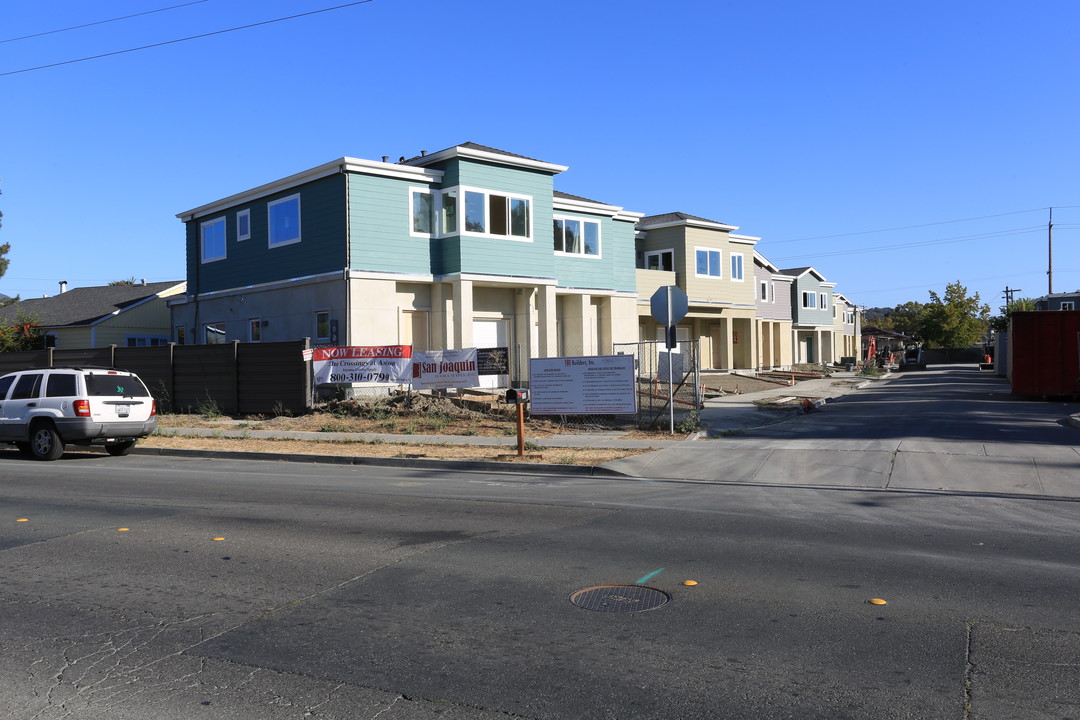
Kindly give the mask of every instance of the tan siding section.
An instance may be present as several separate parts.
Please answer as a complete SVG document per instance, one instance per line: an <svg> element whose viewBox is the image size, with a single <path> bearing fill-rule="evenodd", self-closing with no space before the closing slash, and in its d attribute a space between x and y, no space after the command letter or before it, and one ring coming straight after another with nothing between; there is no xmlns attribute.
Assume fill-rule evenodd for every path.
<svg viewBox="0 0 1080 720"><path fill-rule="evenodd" d="M169 338L171 331L171 316L165 300L161 298L160 297L124 311L118 315L98 323L94 333L94 347L106 347L110 345L126 346L128 336L152 336Z"/></svg>

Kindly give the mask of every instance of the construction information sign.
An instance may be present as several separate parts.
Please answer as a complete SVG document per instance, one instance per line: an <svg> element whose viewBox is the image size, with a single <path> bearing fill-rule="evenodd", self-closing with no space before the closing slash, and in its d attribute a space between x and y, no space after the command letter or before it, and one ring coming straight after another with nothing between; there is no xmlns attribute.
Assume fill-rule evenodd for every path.
<svg viewBox="0 0 1080 720"><path fill-rule="evenodd" d="M542 414L572 415L577 414L633 414L637 413L634 361L633 355L550 358L530 358L530 412L535 415Z"/></svg>
<svg viewBox="0 0 1080 720"><path fill-rule="evenodd" d="M391 346L352 346L317 348L312 352L312 359L315 385L362 383L409 383L411 373L412 347L408 345L393 345Z"/></svg>
<svg viewBox="0 0 1080 720"><path fill-rule="evenodd" d="M467 349L453 349L434 351L417 351L413 352L412 377L411 381L413 390L428 389L461 388L478 387L479 379L476 347Z"/></svg>

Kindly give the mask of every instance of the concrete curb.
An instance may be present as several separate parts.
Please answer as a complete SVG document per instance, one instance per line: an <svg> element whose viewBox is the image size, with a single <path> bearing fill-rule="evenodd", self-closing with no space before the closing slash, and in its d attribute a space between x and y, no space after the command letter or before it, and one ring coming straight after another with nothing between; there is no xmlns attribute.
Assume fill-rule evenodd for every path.
<svg viewBox="0 0 1080 720"><path fill-rule="evenodd" d="M628 477L626 474L600 466L568 465L544 463L526 463L483 461L461 461L420 458L389 458L358 456L313 455L294 453L267 453L246 451L197 450L161 448L143 448L138 446L132 449L131 454L213 459L273 461L303 464L324 464L403 468L408 469L434 469L467 472L491 472L509 474L541 473L550 475Z"/></svg>

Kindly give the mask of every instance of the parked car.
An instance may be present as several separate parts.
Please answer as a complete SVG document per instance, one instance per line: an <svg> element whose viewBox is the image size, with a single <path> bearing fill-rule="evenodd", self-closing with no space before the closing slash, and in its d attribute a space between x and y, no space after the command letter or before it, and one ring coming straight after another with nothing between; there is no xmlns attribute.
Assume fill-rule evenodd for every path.
<svg viewBox="0 0 1080 720"><path fill-rule="evenodd" d="M150 434L156 429L156 404L143 382L133 373L105 368L75 367L54 367L13 372L0 377L0 442L12 443L25 454L40 460L55 460L62 456L66 444L83 446L102 445L111 456L127 455L139 439Z"/></svg>

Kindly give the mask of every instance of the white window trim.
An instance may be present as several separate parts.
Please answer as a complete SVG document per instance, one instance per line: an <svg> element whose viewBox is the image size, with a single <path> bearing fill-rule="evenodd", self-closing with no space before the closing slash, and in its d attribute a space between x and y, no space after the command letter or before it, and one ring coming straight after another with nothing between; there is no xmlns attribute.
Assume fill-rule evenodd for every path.
<svg viewBox="0 0 1080 720"><path fill-rule="evenodd" d="M243 241L251 238L251 216L250 209L243 209L245 210L238 211L236 217L236 223L237 241ZM240 230L240 217L247 217L248 232L246 234L242 234Z"/></svg>
<svg viewBox="0 0 1080 720"><path fill-rule="evenodd" d="M825 310L829 308L828 298L828 294L824 292L820 292L818 300L818 309Z"/></svg>
<svg viewBox="0 0 1080 720"><path fill-rule="evenodd" d="M817 291L802 291L803 296L801 305L803 309L817 309Z"/></svg>
<svg viewBox="0 0 1080 720"><path fill-rule="evenodd" d="M582 223L582 233L581 240L582 252L576 253L561 251L554 251L555 256L559 256L575 258L581 258L593 260L600 260L603 256L603 227L602 222L598 219L577 216L556 214L552 216L552 221L561 220L573 220ZM584 252L585 243L584 234L584 223L594 223L597 227L597 240L599 253L595 254L588 254Z"/></svg>
<svg viewBox="0 0 1080 720"><path fill-rule="evenodd" d="M227 258L227 233L226 218L223 216L214 219L206 221L200 224L199 237L199 251L201 263L206 263L219 261ZM218 224L222 224L224 242L223 243L222 252L220 256L207 257L206 253L205 230L208 226Z"/></svg>
<svg viewBox="0 0 1080 720"><path fill-rule="evenodd" d="M733 264L735 258L739 258L740 274L739 278L734 276L734 267L728 267L731 272L731 280L734 282L745 282L745 261L743 253L737 253L729 252L729 264Z"/></svg>
<svg viewBox="0 0 1080 720"><path fill-rule="evenodd" d="M301 194L297 193L267 203L267 242L269 248L276 248L299 243L302 241L302 209L300 200ZM291 239L275 243L272 240L272 230L273 224L271 220L271 212L273 207L294 200L297 202L297 236Z"/></svg>
<svg viewBox="0 0 1080 720"><path fill-rule="evenodd" d="M1065 311L1071 311L1075 309L1075 301L1061 301L1059 309Z"/></svg>
<svg viewBox="0 0 1080 720"><path fill-rule="evenodd" d="M694 273L697 278L716 280L723 279L723 271L724 253L720 248L704 247L695 246L694 251ZM697 256L699 251L708 252L718 252L719 258L717 265L718 275L704 274L699 274L697 268Z"/></svg>
<svg viewBox="0 0 1080 720"><path fill-rule="evenodd" d="M518 242L533 242L535 238L535 226L536 206L535 199L529 195L462 185L455 188L458 192L458 219L459 229L457 234L464 237L472 237L513 241ZM485 195L484 206L485 229L490 227L489 209L490 205L489 196L495 195L512 199L528 200L529 207L528 237L493 234L489 232L480 233L466 229L466 192L479 193Z"/></svg>
<svg viewBox="0 0 1080 720"><path fill-rule="evenodd" d="M675 255L674 248L663 249L644 252L644 269L649 269L649 261L650 257L655 256L662 260L663 254L670 253L672 258L672 270L670 271L659 269L656 271L663 272L675 272ZM662 266L662 261L657 264Z"/></svg>
<svg viewBox="0 0 1080 720"><path fill-rule="evenodd" d="M329 342L332 334L331 325L332 316L330 309L315 309L313 315L313 334L315 337L315 342L318 343L324 341ZM325 313L327 317L327 332L326 336L318 336L318 319L319 315Z"/></svg>
<svg viewBox="0 0 1080 720"><path fill-rule="evenodd" d="M249 318L248 323L248 342L262 342L261 333L262 322L261 318ZM260 336L258 340L253 337L254 333L252 331L253 325L257 325L259 328Z"/></svg>
<svg viewBox="0 0 1080 720"><path fill-rule="evenodd" d="M767 281L759 281L759 289L758 302L768 302L769 298L769 290Z"/></svg>
<svg viewBox="0 0 1080 720"><path fill-rule="evenodd" d="M408 213L408 218L409 236L417 238L430 238L437 237L439 233L441 202L441 193L429 187L425 187L409 186L408 191L409 204ZM432 215L431 219L432 233L427 233L417 232L414 228L414 214L415 208L414 204L415 200L414 195L416 193L428 194L432 196Z"/></svg>

